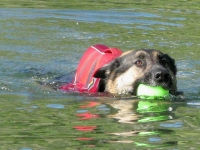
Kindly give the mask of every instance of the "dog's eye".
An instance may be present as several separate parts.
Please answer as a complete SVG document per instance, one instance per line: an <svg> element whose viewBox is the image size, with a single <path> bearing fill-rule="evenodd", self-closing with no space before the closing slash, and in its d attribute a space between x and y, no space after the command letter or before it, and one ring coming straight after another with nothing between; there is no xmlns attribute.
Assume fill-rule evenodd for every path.
<svg viewBox="0 0 200 150"><path fill-rule="evenodd" d="M167 62L168 61L164 58L162 58L161 61L163 64L166 64Z"/></svg>
<svg viewBox="0 0 200 150"><path fill-rule="evenodd" d="M143 62L140 60L138 60L134 63L139 67L143 65Z"/></svg>

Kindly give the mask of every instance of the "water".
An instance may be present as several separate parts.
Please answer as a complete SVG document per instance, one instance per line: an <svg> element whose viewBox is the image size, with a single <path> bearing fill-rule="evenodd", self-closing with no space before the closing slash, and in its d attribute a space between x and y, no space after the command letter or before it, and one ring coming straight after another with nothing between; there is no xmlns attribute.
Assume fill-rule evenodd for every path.
<svg viewBox="0 0 200 150"><path fill-rule="evenodd" d="M1 112L0 127L1 149L16 149L23 150L46 149L175 149L198 149L199 145L200 101L200 56L199 49L200 45L198 32L199 18L199 11L195 9L195 4L191 3L187 4L187 9L181 5L180 8L174 6L158 7L151 9L145 4L140 7L133 3L133 7L113 7L109 9L105 6L103 10L93 10L77 8L73 9L65 9L13 8L0 8L0 28L1 32L0 43L0 108ZM144 48L152 48L159 49L175 58L178 69L177 80L178 78L178 89L185 92L185 101L177 102L151 101L139 100L135 98L119 98L99 96L93 96L73 94L68 94L53 90L47 86L40 85L35 81L40 81L44 82L54 80L56 77L67 74L76 69L79 60L85 50L91 45L101 43L114 47L118 47L124 51L131 49Z"/></svg>

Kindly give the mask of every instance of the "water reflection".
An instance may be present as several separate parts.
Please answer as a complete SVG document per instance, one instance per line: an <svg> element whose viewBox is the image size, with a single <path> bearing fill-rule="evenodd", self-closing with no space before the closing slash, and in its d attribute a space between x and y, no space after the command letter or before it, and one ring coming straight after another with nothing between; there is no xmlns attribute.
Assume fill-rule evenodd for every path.
<svg viewBox="0 0 200 150"><path fill-rule="evenodd" d="M111 119L115 119L114 123L116 123L123 127L119 133L118 129L116 132L111 131L103 134L113 135L108 139L107 139L106 143L132 143L137 146L148 147L153 147L168 146L177 145L177 141L173 140L169 141L170 140L164 138L166 133L172 136L176 133L172 130L167 128L177 128L177 127L181 128L183 124L181 122L177 122L173 123L173 120L178 118L173 116L173 112L177 107L172 102L148 100L109 100L107 101L89 101L81 103L77 111L77 115L78 119L84 121L104 118ZM86 122L83 122L78 125L73 127L75 130L85 133L81 135L83 136L77 138L77 140L85 141L92 140L98 140L90 136L92 135L90 134L87 135L88 132L95 132L97 135L97 131L102 132L101 129L103 126L99 124L92 124L86 125ZM151 126L151 122L153 123L158 122L162 122L157 128ZM142 139L146 138L145 143ZM105 113L101 112L104 110L107 112ZM128 126L132 124L134 126Z"/></svg>
<svg viewBox="0 0 200 150"><path fill-rule="evenodd" d="M139 101L138 104L137 112L141 114L143 114L143 116L137 121L140 122L146 122L159 121L163 121L171 119L173 119L172 113L171 113L173 109L173 108L170 103L166 103L162 102L162 103L157 102L143 101Z"/></svg>
<svg viewBox="0 0 200 150"><path fill-rule="evenodd" d="M123 123L133 124L140 123L147 123L154 122L166 121L174 119L173 115L172 111L173 112L175 108L173 107L172 103L168 102L155 101L151 100L147 101L148 100L140 100L138 101L124 101L126 102L121 101L117 103L116 101L114 107L118 109L118 114L117 112L114 116L113 114L114 118L118 119L118 122ZM160 129L158 128L151 129L147 127L146 129L137 129L136 131L122 132L111 133L118 136L129 137L136 136L136 137L140 136L147 137L148 139L147 143L143 142L137 142L137 140L136 139L132 140L127 140L126 138L118 140L115 142L128 143L133 143L138 146L147 147L157 147L168 146L177 145L177 141L172 141L162 142L166 140L162 139L163 134L174 134L173 130ZM164 123L159 126L163 127Z"/></svg>
<svg viewBox="0 0 200 150"><path fill-rule="evenodd" d="M132 124L138 122L143 122L162 121L172 119L174 118L173 115L172 111L175 109L170 102L165 102L150 100L141 100L137 101L137 100L132 101L130 100L125 100L127 101L121 100L123 101L115 101L114 103L110 104L113 107L118 110L116 114L110 115L108 116L118 120L118 122L125 123L130 123Z"/></svg>

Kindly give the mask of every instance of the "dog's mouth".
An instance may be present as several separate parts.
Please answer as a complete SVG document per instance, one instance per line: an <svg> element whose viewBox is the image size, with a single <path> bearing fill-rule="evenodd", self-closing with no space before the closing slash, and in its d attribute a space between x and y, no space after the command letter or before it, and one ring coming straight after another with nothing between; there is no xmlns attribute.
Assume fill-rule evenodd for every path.
<svg viewBox="0 0 200 150"><path fill-rule="evenodd" d="M154 86L152 87L161 86L163 89L168 90L169 90L170 94L173 94L174 92L174 86L173 86L175 83L174 84L172 78L168 75L161 77L159 77L159 75L156 77L152 75L154 74L150 73L148 74L146 74L143 78L137 79L138 80L134 83L133 87L134 85L134 92L133 90L132 94L136 95L138 87L140 84L144 84L148 86Z"/></svg>
<svg viewBox="0 0 200 150"><path fill-rule="evenodd" d="M137 90L140 84L144 84L148 86L156 87L157 86L161 86L163 89L168 90L169 90L170 95L171 94L175 93L172 91L174 91L172 87L171 87L169 83L162 83L148 82L145 81L145 82L142 80L137 80L139 81L135 82L133 91L129 92L130 95L137 95Z"/></svg>
<svg viewBox="0 0 200 150"><path fill-rule="evenodd" d="M155 86L160 86L164 89L167 90L171 90L172 86L171 88L172 83L170 81L166 82L157 82L150 80L152 81L146 82L141 82L144 84L150 86L157 87Z"/></svg>

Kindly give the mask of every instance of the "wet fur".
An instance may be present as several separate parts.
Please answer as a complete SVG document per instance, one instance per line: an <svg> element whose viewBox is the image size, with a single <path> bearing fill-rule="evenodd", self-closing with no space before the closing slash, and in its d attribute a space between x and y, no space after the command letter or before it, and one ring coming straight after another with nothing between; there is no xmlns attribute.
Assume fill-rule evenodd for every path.
<svg viewBox="0 0 200 150"><path fill-rule="evenodd" d="M176 81L176 75L177 71L175 63L175 60L168 55L163 53L160 51L152 49L143 49L141 50L129 51L122 54L122 55L103 67L96 71L94 77L101 79L99 86L99 92L103 92L106 91L115 94L127 94L136 95L136 91L139 84L142 83L153 86L161 86L164 88L169 90L171 94L176 95L177 90Z"/></svg>

